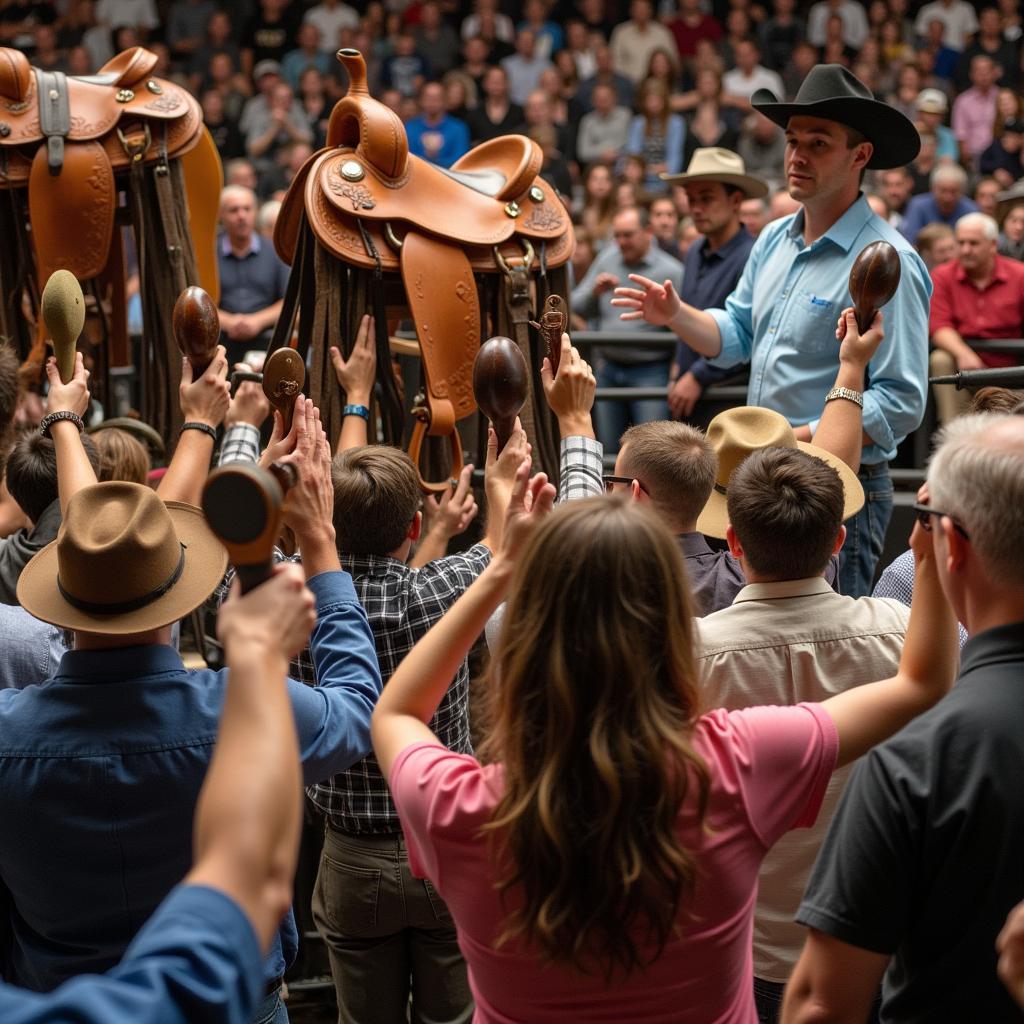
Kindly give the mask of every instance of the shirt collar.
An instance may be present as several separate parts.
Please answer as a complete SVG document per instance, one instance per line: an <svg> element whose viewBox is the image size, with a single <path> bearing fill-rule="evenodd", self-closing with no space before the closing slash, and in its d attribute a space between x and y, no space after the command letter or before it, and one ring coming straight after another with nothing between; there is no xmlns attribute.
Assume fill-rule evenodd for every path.
<svg viewBox="0 0 1024 1024"><path fill-rule="evenodd" d="M724 259L734 250L752 239L745 226L741 225L736 234L717 250L712 252L708 249L706 237L702 237L695 245L699 246L699 252L702 260L706 261L711 258Z"/></svg>
<svg viewBox="0 0 1024 1024"><path fill-rule="evenodd" d="M960 675L961 679L971 672L995 664L1007 662L1020 662L1024 657L1024 623L1018 622L992 628L970 637L962 649Z"/></svg>
<svg viewBox="0 0 1024 1024"><path fill-rule="evenodd" d="M168 672L184 671L183 661L176 649L165 645L152 644L100 650L69 650L62 656L55 678L71 682L114 682Z"/></svg>
<svg viewBox="0 0 1024 1024"><path fill-rule="evenodd" d="M258 232L254 232L251 237L249 247L241 256L235 258L244 258L251 254L258 254L261 250L261 237ZM221 235L221 250L224 255L234 255L229 238L226 232Z"/></svg>
<svg viewBox="0 0 1024 1024"><path fill-rule="evenodd" d="M1007 266L1007 258L997 254L995 260L993 271L990 283L997 282L1004 283L1008 281ZM958 259L954 259L953 273L956 280L960 283L968 283L969 280L963 267Z"/></svg>
<svg viewBox="0 0 1024 1024"><path fill-rule="evenodd" d="M678 539L684 557L692 557L700 555L709 555L714 554L705 537L701 532L693 532L678 534Z"/></svg>
<svg viewBox="0 0 1024 1024"><path fill-rule="evenodd" d="M848 253L865 225L874 214L862 191L856 200L847 210L817 241L827 239ZM788 230L789 236L798 243L802 242L804 223L804 210L802 209L793 216L793 220Z"/></svg>
<svg viewBox="0 0 1024 1024"><path fill-rule="evenodd" d="M805 579L773 582L748 584L739 592L734 600L734 605L746 601L774 600L832 594L833 590L822 576Z"/></svg>

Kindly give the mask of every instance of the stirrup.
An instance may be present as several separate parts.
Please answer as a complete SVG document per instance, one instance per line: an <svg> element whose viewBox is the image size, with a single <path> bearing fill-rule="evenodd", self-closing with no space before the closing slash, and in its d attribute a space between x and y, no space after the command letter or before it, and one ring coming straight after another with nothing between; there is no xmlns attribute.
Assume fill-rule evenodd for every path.
<svg viewBox="0 0 1024 1024"><path fill-rule="evenodd" d="M439 494L451 488L453 481L457 482L463 469L463 456L460 437L456 426L451 432L448 436L451 449L451 466L449 479L438 482L425 481L420 469L420 457L422 444L430 422L429 411L422 405L412 410L416 420L410 440L408 454L415 464L421 490L426 493Z"/></svg>

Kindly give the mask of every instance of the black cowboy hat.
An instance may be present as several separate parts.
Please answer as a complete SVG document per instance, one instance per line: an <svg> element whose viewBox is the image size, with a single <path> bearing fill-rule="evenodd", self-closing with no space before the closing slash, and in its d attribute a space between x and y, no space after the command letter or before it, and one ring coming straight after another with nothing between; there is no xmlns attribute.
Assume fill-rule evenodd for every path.
<svg viewBox="0 0 1024 1024"><path fill-rule="evenodd" d="M873 169L888 169L908 164L919 154L920 137L913 123L903 114L884 103L875 100L869 89L847 69L837 64L825 64L813 67L802 83L793 102L781 103L768 89L759 89L752 96L751 103L755 109L785 129L792 116L812 116L834 121L859 131L875 147L867 167Z"/></svg>

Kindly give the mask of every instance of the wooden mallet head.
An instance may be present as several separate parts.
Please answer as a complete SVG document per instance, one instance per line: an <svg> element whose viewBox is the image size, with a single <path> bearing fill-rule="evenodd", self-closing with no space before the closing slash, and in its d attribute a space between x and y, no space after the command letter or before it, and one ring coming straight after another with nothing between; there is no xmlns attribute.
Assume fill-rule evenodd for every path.
<svg viewBox="0 0 1024 1024"><path fill-rule="evenodd" d="M281 347L268 356L263 367L263 390L271 405L281 413L284 423L284 433L287 434L291 427L294 405L305 384L305 367L302 359L294 349Z"/></svg>
<svg viewBox="0 0 1024 1024"><path fill-rule="evenodd" d="M75 358L77 341L83 329L85 320L85 304L82 289L76 277L69 270L59 269L52 274L45 285L41 298L41 313L51 339L61 383L68 383L74 375Z"/></svg>
<svg viewBox="0 0 1024 1024"><path fill-rule="evenodd" d="M898 253L890 243L880 240L868 244L860 253L851 268L849 280L849 291L853 300L856 320L861 334L868 330L878 309L890 301L898 287L901 276L901 265Z"/></svg>
<svg viewBox="0 0 1024 1024"><path fill-rule="evenodd" d="M203 489L202 507L211 529L224 545L239 577L242 593L247 592L266 580L272 572L274 548L279 535L282 508L287 490L295 481L295 471L291 465L276 463L267 470L250 463L234 463L217 469L210 474Z"/></svg>
<svg viewBox="0 0 1024 1024"><path fill-rule="evenodd" d="M189 286L182 291L175 303L172 314L172 329L175 340L180 350L188 359L192 367L193 380L198 380L209 366L215 356L220 334L220 324L216 306L207 292L199 286Z"/></svg>
<svg viewBox="0 0 1024 1024"><path fill-rule="evenodd" d="M524 405L529 393L529 373L525 358L516 343L508 337L496 336L482 344L474 362L473 373L473 390L478 405L494 427L497 437L497 447L499 454L511 436L516 417Z"/></svg>

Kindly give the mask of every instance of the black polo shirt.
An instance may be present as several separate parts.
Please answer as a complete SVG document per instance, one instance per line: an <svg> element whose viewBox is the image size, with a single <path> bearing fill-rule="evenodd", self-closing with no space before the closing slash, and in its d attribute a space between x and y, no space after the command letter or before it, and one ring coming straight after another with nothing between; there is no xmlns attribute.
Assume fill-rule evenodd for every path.
<svg viewBox="0 0 1024 1024"><path fill-rule="evenodd" d="M219 306L228 313L253 313L272 305L284 297L290 270L277 256L271 243L258 235L254 235L249 253L239 259L232 251L225 235L218 240L218 255L221 295Z"/></svg>
<svg viewBox="0 0 1024 1024"><path fill-rule="evenodd" d="M928 1024L1019 1021L1024 1018L997 977L994 942L1010 910L1024 898L1024 622L989 630L970 639L963 649L961 673L952 693L862 760L847 787L816 864L796 919L853 946L894 957L885 976L882 1021Z"/></svg>

